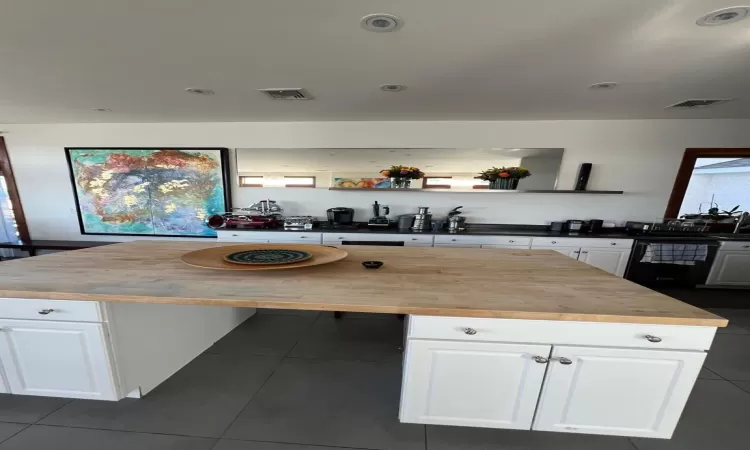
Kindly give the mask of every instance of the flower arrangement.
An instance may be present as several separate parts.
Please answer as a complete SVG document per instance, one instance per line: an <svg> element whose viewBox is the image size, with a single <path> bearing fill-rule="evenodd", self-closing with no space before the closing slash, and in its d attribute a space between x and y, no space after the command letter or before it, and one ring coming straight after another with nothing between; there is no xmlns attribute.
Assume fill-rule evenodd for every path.
<svg viewBox="0 0 750 450"><path fill-rule="evenodd" d="M480 179L487 181L495 181L499 179L513 179L517 180L531 176L531 174L529 170L523 167L500 167L502 168L493 167L480 173Z"/></svg>
<svg viewBox="0 0 750 450"><path fill-rule="evenodd" d="M414 179L418 179L423 178L425 174L418 168L398 165L394 165L389 168L381 171L380 170L380 174L385 177L395 178Z"/></svg>

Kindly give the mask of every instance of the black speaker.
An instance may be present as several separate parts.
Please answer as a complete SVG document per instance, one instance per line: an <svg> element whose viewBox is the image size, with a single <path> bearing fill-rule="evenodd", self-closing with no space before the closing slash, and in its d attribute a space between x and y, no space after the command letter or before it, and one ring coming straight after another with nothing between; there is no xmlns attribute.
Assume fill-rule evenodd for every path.
<svg viewBox="0 0 750 450"><path fill-rule="evenodd" d="M586 190L587 184L591 173L592 167L592 163L582 163L580 168L575 187L575 190L582 191Z"/></svg>

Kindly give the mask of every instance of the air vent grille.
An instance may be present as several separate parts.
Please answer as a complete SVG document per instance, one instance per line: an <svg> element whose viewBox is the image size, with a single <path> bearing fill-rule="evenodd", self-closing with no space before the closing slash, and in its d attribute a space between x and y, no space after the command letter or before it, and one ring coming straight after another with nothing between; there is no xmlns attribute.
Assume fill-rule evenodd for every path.
<svg viewBox="0 0 750 450"><path fill-rule="evenodd" d="M691 99L674 104L667 107L668 108L678 108L682 109L706 107L725 102L732 100L730 99Z"/></svg>
<svg viewBox="0 0 750 450"><path fill-rule="evenodd" d="M284 88L282 89L259 89L259 91L264 93L274 100L308 100L313 98L302 89L294 88Z"/></svg>

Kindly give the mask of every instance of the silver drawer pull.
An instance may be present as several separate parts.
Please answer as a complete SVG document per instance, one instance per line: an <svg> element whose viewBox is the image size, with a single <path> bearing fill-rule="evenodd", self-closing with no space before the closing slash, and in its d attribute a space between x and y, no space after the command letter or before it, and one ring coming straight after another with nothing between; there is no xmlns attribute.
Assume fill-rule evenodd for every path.
<svg viewBox="0 0 750 450"><path fill-rule="evenodd" d="M308 237L306 236L300 236L301 239L305 239Z"/></svg>
<svg viewBox="0 0 750 450"><path fill-rule="evenodd" d="M742 249L743 248L750 248L750 245L743 245Z"/></svg>
<svg viewBox="0 0 750 450"><path fill-rule="evenodd" d="M564 357L560 357L559 360L560 364L565 365L570 365L572 364L572 360L569 359Z"/></svg>
<svg viewBox="0 0 750 450"><path fill-rule="evenodd" d="M458 241L455 239L451 239L451 241L456 242L454 241Z"/></svg>
<svg viewBox="0 0 750 450"><path fill-rule="evenodd" d="M558 242L556 241L551 241L552 244L556 244Z"/></svg>
<svg viewBox="0 0 750 450"><path fill-rule="evenodd" d="M614 246L618 244L614 242L613 242L609 244L612 245Z"/></svg>
<svg viewBox="0 0 750 450"><path fill-rule="evenodd" d="M516 241L512 240L509 240L509 243L513 243Z"/></svg>
<svg viewBox="0 0 750 450"><path fill-rule="evenodd" d="M548 361L548 359L541 356L536 356L533 358L535 362L542 364L546 364Z"/></svg>
<svg viewBox="0 0 750 450"><path fill-rule="evenodd" d="M477 331L475 329L471 328L466 328L462 330L464 331L464 333L468 335L476 335L477 333Z"/></svg>
<svg viewBox="0 0 750 450"><path fill-rule="evenodd" d="M645 338L650 342L654 343L658 343L662 341L662 338L656 336L650 335L646 335Z"/></svg>
<svg viewBox="0 0 750 450"><path fill-rule="evenodd" d="M38 314L43 315L47 315L55 311L53 310L55 309L43 309L39 311L38 310Z"/></svg>

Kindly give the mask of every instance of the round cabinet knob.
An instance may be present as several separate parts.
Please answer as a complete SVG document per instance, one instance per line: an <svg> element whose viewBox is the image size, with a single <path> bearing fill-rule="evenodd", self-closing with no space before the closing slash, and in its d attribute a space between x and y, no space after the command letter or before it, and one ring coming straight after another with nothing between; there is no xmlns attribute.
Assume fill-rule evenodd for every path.
<svg viewBox="0 0 750 450"><path fill-rule="evenodd" d="M750 245L744 245L743 248L750 248Z"/></svg>
<svg viewBox="0 0 750 450"><path fill-rule="evenodd" d="M613 242L609 244L613 246L617 245L617 243Z"/></svg>
<svg viewBox="0 0 750 450"><path fill-rule="evenodd" d="M477 333L477 331L475 329L471 328L466 328L463 330L465 334L470 335L476 335Z"/></svg>
<svg viewBox="0 0 750 450"><path fill-rule="evenodd" d="M663 340L659 337L651 335L646 335L645 338L650 342L654 343L658 343L662 341Z"/></svg>
<svg viewBox="0 0 750 450"><path fill-rule="evenodd" d="M559 360L560 364L565 365L570 365L572 364L572 360L569 359L564 357L561 357Z"/></svg>
<svg viewBox="0 0 750 450"><path fill-rule="evenodd" d="M43 309L39 311L38 310L38 314L43 315L47 315L53 312L55 310L53 309Z"/></svg>
<svg viewBox="0 0 750 450"><path fill-rule="evenodd" d="M304 239L308 238L306 237L308 236L302 236L299 238Z"/></svg>
<svg viewBox="0 0 750 450"><path fill-rule="evenodd" d="M451 241L456 242L454 241L458 241L455 239L451 239Z"/></svg>
<svg viewBox="0 0 750 450"><path fill-rule="evenodd" d="M414 241L419 240L417 238L413 238L410 240Z"/></svg>
<svg viewBox="0 0 750 450"><path fill-rule="evenodd" d="M516 241L512 240L509 240L509 243L513 243Z"/></svg>
<svg viewBox="0 0 750 450"><path fill-rule="evenodd" d="M533 358L535 362L542 364L546 364L548 361L548 359L541 356L536 356Z"/></svg>
<svg viewBox="0 0 750 450"><path fill-rule="evenodd" d="M551 241L552 244L556 244L558 242L556 241Z"/></svg>

